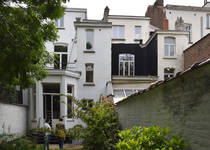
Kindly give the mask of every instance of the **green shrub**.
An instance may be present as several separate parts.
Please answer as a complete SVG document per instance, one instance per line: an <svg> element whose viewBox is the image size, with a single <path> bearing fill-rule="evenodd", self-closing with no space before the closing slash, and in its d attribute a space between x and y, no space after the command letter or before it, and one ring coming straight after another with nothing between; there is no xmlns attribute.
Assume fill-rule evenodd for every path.
<svg viewBox="0 0 210 150"><path fill-rule="evenodd" d="M118 121L118 117L116 112L115 111L112 101L104 97L103 97L98 101L100 102L95 102L91 101L91 104L84 103L85 100L77 101L79 100L74 100L77 106L75 112L76 112L76 116L82 120L85 124L85 127L83 127L80 137L81 138L83 139L83 148L86 150L115 150L115 146L118 141L118 134L120 129L120 125Z"/></svg>
<svg viewBox="0 0 210 150"><path fill-rule="evenodd" d="M120 139L116 146L117 148L117 150L183 150L185 146L184 142L181 137L176 136L172 136L169 131L169 128L161 128L157 126L155 126L148 128L144 127L140 128L136 126L133 127L133 128L123 131L122 130L119 134Z"/></svg>

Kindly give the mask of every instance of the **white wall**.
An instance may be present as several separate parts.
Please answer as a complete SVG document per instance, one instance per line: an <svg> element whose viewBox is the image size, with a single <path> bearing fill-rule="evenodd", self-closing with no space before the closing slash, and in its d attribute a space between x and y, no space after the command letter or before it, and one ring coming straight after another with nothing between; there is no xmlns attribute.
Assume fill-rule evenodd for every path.
<svg viewBox="0 0 210 150"><path fill-rule="evenodd" d="M182 18L184 21L184 23L187 23L192 25L192 42L194 43L204 36L210 32L210 29L207 29L206 24L206 14L210 12L189 11L175 10L170 10L166 9L166 16L168 20L169 24L169 30L175 30L175 23L177 19L177 17L182 17ZM203 36L201 36L201 17L203 17Z"/></svg>
<svg viewBox="0 0 210 150"><path fill-rule="evenodd" d="M21 134L19 135L26 133L27 127L27 107L25 106L19 106L15 105L7 104L0 103L0 134L4 133L11 134Z"/></svg>
<svg viewBox="0 0 210 150"><path fill-rule="evenodd" d="M149 32L152 31L153 31L150 27L150 19L146 18L148 19L125 19L121 18L123 19L108 19L108 22L112 22L112 25L124 25L125 31L124 30L124 35L125 41L119 40L113 40L112 43L139 43L139 41L135 41L135 26L141 26L141 39L143 39L143 43L144 43L148 40L149 36Z"/></svg>
<svg viewBox="0 0 210 150"><path fill-rule="evenodd" d="M183 51L187 48L189 43L188 42L188 34L187 32L165 31L159 31L157 32L158 34L158 72L159 80L164 80L164 68L168 67L175 68L175 73L179 72L184 70L184 62ZM176 44L175 57L171 58L164 57L164 38L166 37L174 37L176 40Z"/></svg>
<svg viewBox="0 0 210 150"><path fill-rule="evenodd" d="M96 102L99 98L101 94L105 94L106 88L106 83L111 80L111 36L112 32L111 27L78 27L78 31L77 36L78 34L77 49L77 54L78 56L76 66L77 70L81 71L82 73L78 83L78 98L80 99L84 98L89 99L94 99ZM86 74L85 69L85 64L87 63L93 63L94 65L94 73L93 78L95 86L84 86L85 82L85 78ZM84 53L84 50L86 50L86 29L93 29L94 34L94 38L93 51L95 51L95 53Z"/></svg>

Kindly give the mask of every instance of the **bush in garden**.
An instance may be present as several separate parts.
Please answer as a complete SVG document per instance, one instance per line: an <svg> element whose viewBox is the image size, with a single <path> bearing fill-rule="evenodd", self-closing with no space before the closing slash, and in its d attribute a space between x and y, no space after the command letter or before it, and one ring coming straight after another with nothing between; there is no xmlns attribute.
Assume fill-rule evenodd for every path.
<svg viewBox="0 0 210 150"><path fill-rule="evenodd" d="M85 150L115 150L115 146L118 141L118 134L120 129L120 125L118 121L118 117L116 112L114 108L113 101L108 99L104 97L103 97L98 101L100 102L95 102L91 101L89 104L84 101L86 100L74 100L77 106L75 110L76 114L74 115L79 118L85 123L85 127L79 131L82 131L80 136L83 140L83 146Z"/></svg>
<svg viewBox="0 0 210 150"><path fill-rule="evenodd" d="M157 126L150 127L148 128L144 127L140 128L136 126L133 127L133 128L126 130L120 132L119 135L120 139L116 146L117 148L117 150L182 150L186 147L182 138L177 136L172 136L169 132L169 128L161 128Z"/></svg>
<svg viewBox="0 0 210 150"><path fill-rule="evenodd" d="M0 150L36 150L36 146L34 142L30 139L28 139L28 138L24 136L20 138L14 138L13 136L9 135L1 135L0 138Z"/></svg>

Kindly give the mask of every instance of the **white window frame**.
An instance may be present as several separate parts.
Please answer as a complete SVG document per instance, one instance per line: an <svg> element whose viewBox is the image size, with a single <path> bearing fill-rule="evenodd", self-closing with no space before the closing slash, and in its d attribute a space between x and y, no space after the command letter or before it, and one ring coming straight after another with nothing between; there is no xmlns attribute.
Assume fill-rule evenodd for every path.
<svg viewBox="0 0 210 150"><path fill-rule="evenodd" d="M59 59L60 57L59 61L59 65L58 69L63 69L62 66L63 68L62 63L63 59L62 61L62 55L67 55L67 60L66 65L67 63L65 70L67 68L68 62L68 44L54 44L54 54L59 55ZM60 46L67 47L67 51L65 52L55 52L55 48L56 46ZM55 66L54 67L55 69Z"/></svg>
<svg viewBox="0 0 210 150"><path fill-rule="evenodd" d="M135 38L136 40L140 40L141 39L142 31L142 27L140 26L135 26ZM137 33L137 29L139 29L139 33Z"/></svg>
<svg viewBox="0 0 210 150"><path fill-rule="evenodd" d="M173 57L172 58L176 56L176 38L175 37L165 37L164 40L164 57ZM166 40L168 38L169 39L173 39L174 41L174 43L167 43ZM172 50L171 51L171 46L175 47L174 48L174 55L172 56L170 54ZM166 55L166 45L168 48L168 55Z"/></svg>
<svg viewBox="0 0 210 150"><path fill-rule="evenodd" d="M112 39L124 39L125 37L125 26L123 25L113 25L112 28ZM122 34L121 32L122 30Z"/></svg>
<svg viewBox="0 0 210 150"><path fill-rule="evenodd" d="M63 16L57 20L56 19L54 23L56 28L64 28L64 16Z"/></svg>
<svg viewBox="0 0 210 150"><path fill-rule="evenodd" d="M188 37L189 41L190 44L192 41L192 25L190 24L186 24L188 23L184 24L184 31L188 31L189 33Z"/></svg>
<svg viewBox="0 0 210 150"><path fill-rule="evenodd" d="M94 30L92 29L86 29L86 50L91 50L89 51L93 50L94 44ZM88 39L88 32L92 33L92 39ZM91 48L87 48L87 43L90 43L91 44Z"/></svg>
<svg viewBox="0 0 210 150"><path fill-rule="evenodd" d="M172 78L175 76L175 68L166 67L165 69L164 67L164 80ZM165 72L166 68L168 70L174 71L172 72L165 73L167 72ZM166 75L167 77L168 78L165 77Z"/></svg>
<svg viewBox="0 0 210 150"><path fill-rule="evenodd" d="M119 68L118 73L120 76L135 76L135 55L133 54L122 53L124 54L119 54ZM132 57L132 60L122 60L121 57ZM122 75L120 74L120 70L121 68L120 67L122 62L123 66L123 74ZM128 63L128 75L125 74L126 69L125 64ZM131 65L133 62L133 74L131 74Z"/></svg>
<svg viewBox="0 0 210 150"><path fill-rule="evenodd" d="M210 29L210 14L207 14L206 17L206 28L209 29Z"/></svg>
<svg viewBox="0 0 210 150"><path fill-rule="evenodd" d="M86 63L85 66L85 82L88 83L94 83L94 64L92 63ZM92 71L92 75L93 73L92 77L92 81L90 82L91 81L87 81L87 73L88 71ZM87 70L87 66L90 65L92 66L92 70Z"/></svg>

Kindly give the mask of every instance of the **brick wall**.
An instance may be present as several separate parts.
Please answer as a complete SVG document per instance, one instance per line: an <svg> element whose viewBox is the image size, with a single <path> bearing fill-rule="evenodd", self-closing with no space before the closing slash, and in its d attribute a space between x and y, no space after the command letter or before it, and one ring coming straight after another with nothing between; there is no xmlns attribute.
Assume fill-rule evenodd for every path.
<svg viewBox="0 0 210 150"><path fill-rule="evenodd" d="M201 62L206 60L210 58L210 34L207 34L207 35L193 45L191 47L184 51L184 68L185 70L192 66L193 64L197 62Z"/></svg>
<svg viewBox="0 0 210 150"><path fill-rule="evenodd" d="M194 150L206 150L210 148L210 64L207 64L198 69L188 72L183 75L176 78L170 81L156 87L142 94L128 98L128 99L122 102L117 104L117 110L119 114L119 119L121 124L124 129L129 128L135 125L140 126L147 126L158 125L162 127L169 126L176 133L182 133L185 140L189 142L190 147Z"/></svg>

